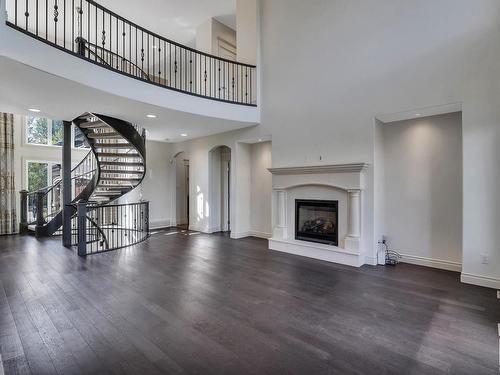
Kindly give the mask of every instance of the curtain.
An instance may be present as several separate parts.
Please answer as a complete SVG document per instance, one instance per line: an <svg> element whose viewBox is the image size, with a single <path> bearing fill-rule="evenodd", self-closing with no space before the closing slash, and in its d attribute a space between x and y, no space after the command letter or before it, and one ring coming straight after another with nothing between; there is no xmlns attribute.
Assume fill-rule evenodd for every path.
<svg viewBox="0 0 500 375"><path fill-rule="evenodd" d="M17 233L17 226L16 207L15 184L14 161L14 117L12 114L0 113L0 235Z"/></svg>

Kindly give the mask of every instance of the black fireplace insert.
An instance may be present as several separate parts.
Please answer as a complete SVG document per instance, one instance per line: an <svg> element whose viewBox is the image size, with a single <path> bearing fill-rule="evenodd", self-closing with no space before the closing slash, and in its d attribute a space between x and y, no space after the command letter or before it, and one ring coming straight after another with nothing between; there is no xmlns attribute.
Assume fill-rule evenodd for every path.
<svg viewBox="0 0 500 375"><path fill-rule="evenodd" d="M300 240L322 243L338 246L338 201L334 200L315 200L295 199L295 239Z"/></svg>

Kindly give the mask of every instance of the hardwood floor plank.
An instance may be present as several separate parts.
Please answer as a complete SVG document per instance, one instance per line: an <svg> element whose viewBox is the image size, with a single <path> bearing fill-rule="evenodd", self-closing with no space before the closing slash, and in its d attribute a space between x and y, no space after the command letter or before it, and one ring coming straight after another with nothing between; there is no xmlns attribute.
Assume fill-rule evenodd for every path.
<svg viewBox="0 0 500 375"><path fill-rule="evenodd" d="M393 267L349 267L267 250L267 241L254 238L234 240L223 234L189 236L184 233L165 235L168 231L160 231L145 242L134 247L82 258L60 245L60 238L37 240L28 236L0 237L0 349L6 373L169 374L419 374L498 374L498 341L497 324L500 320L500 306L494 291L460 283L457 273L404 264Z"/></svg>

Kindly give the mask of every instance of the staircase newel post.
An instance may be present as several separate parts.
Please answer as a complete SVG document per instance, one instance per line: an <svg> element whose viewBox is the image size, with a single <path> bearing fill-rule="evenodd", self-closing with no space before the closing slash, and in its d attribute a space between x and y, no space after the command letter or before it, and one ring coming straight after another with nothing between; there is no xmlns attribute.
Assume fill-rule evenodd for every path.
<svg viewBox="0 0 500 375"><path fill-rule="evenodd" d="M37 191L36 196L36 226L39 227L43 226L45 222L43 214L44 212L44 207L43 203L45 195L45 191Z"/></svg>
<svg viewBox="0 0 500 375"><path fill-rule="evenodd" d="M87 211L87 201L80 201L77 205L77 231L78 253L79 256L87 256L86 247L86 234L87 230L86 225L87 225L86 221Z"/></svg>
<svg viewBox="0 0 500 375"><path fill-rule="evenodd" d="M28 203L28 191L26 190L21 190L20 193L20 220L19 229L20 233L25 233L27 229L28 223L27 217Z"/></svg>
<svg viewBox="0 0 500 375"><path fill-rule="evenodd" d="M63 121L63 136L62 159L62 187L63 191L62 198L63 215L62 236L63 246L67 247L71 247L71 224L72 208L70 204L72 200L71 166L71 130L72 123L68 121Z"/></svg>
<svg viewBox="0 0 500 375"><path fill-rule="evenodd" d="M145 210L145 224L147 236L149 236L149 201L148 201L144 203L146 203Z"/></svg>

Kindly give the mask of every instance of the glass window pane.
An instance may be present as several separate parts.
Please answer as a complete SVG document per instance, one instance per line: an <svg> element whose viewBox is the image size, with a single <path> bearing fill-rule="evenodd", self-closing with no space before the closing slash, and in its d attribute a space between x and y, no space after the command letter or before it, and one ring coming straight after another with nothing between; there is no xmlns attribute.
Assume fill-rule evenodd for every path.
<svg viewBox="0 0 500 375"><path fill-rule="evenodd" d="M75 127L74 128L74 147L77 148L87 148L87 144L83 135L79 128Z"/></svg>
<svg viewBox="0 0 500 375"><path fill-rule="evenodd" d="M56 145L61 146L63 145L63 122L59 120L53 120L52 123L52 145Z"/></svg>
<svg viewBox="0 0 500 375"><path fill-rule="evenodd" d="M47 119L43 118L31 117L27 117L27 125L26 129L27 133L27 142L34 144L48 144L48 124Z"/></svg>
<svg viewBox="0 0 500 375"><path fill-rule="evenodd" d="M28 162L28 191L32 192L48 186L48 164L41 162Z"/></svg>

